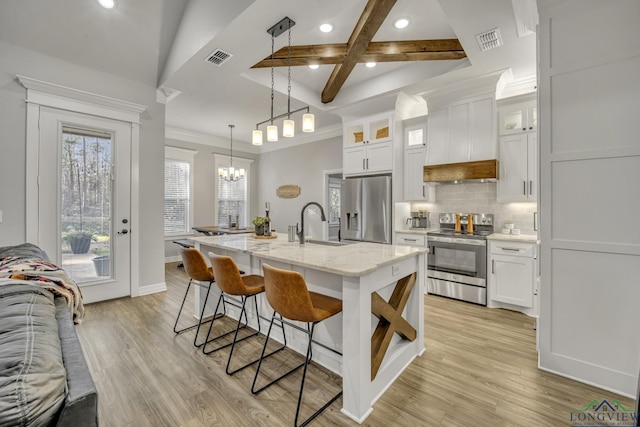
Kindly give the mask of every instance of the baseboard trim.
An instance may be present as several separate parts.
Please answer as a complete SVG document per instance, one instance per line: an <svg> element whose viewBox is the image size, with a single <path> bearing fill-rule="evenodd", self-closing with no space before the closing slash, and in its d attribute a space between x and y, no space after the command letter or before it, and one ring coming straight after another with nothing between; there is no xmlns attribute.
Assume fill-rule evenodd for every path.
<svg viewBox="0 0 640 427"><path fill-rule="evenodd" d="M132 297L142 296L156 293L166 291L167 287L165 282L161 282L161 283L144 286L143 287L139 287L137 295L132 295Z"/></svg>

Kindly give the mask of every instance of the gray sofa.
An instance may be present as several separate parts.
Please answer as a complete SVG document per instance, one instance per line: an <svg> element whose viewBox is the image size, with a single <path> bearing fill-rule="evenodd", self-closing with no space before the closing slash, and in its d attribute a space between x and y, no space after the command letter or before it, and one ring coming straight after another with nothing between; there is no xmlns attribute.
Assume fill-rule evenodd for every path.
<svg viewBox="0 0 640 427"><path fill-rule="evenodd" d="M16 246L0 248L0 426L97 426L97 391L86 362L75 329L73 311L78 322L78 310L70 310L68 280L64 282L57 280L66 273L49 263L46 254L34 245L25 244Z"/></svg>

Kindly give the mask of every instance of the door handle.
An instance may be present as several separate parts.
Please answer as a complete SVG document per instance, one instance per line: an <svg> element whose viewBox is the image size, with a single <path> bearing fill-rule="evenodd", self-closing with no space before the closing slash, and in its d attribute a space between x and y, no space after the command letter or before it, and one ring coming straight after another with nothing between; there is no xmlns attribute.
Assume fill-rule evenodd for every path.
<svg viewBox="0 0 640 427"><path fill-rule="evenodd" d="M128 234L129 230L125 229L124 229L121 231L117 232L117 234L122 235Z"/></svg>

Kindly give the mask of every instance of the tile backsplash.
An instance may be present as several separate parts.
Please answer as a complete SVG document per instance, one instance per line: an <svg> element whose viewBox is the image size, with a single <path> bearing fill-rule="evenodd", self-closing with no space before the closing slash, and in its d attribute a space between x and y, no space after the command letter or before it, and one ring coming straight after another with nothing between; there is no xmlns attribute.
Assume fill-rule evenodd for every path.
<svg viewBox="0 0 640 427"><path fill-rule="evenodd" d="M532 202L512 203L497 203L497 184L494 182L482 183L442 184L436 186L436 203L411 203L411 210L424 209L429 210L432 228L438 228L438 214L442 212L483 213L494 213L494 228L496 232L500 232L506 221L514 222L515 227L520 229L522 234L537 234L534 230L534 214L537 210L537 204Z"/></svg>

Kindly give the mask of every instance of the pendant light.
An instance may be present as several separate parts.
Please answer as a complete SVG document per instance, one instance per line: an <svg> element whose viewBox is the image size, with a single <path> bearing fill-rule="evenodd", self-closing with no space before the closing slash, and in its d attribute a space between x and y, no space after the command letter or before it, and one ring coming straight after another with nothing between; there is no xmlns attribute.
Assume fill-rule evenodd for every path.
<svg viewBox="0 0 640 427"><path fill-rule="evenodd" d="M274 124L274 120L278 120L287 117L283 122L282 136L290 138L295 136L295 121L291 118L292 114L305 110L306 112L302 118L302 132L314 132L315 128L315 120L314 116L310 111L310 107L306 106L291 112L291 28L295 25L294 21L287 17L285 17L267 31L271 36L271 103L270 118L257 124L255 129L252 134L252 145L262 145L263 141L263 136L259 126L269 122L267 129L267 141L274 142L278 140L278 127ZM287 59L288 77L287 100L287 112L274 117L274 50L275 38L285 31L288 31L288 48Z"/></svg>
<svg viewBox="0 0 640 427"><path fill-rule="evenodd" d="M245 171L243 168L237 169L233 167L233 136L232 132L235 125L231 124L227 126L229 126L230 130L230 165L228 168L222 167L218 169L218 174L220 178L228 182L235 182L245 177Z"/></svg>

